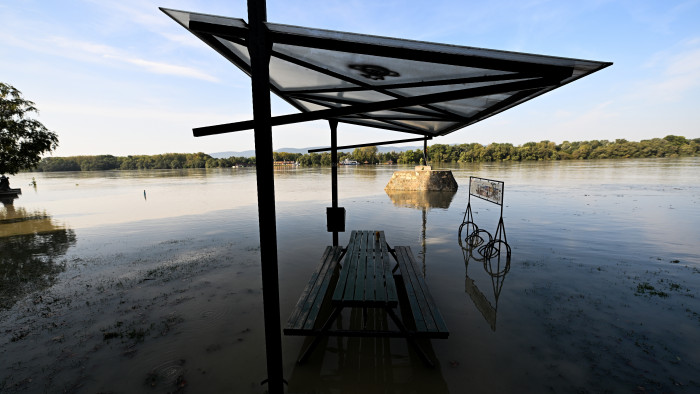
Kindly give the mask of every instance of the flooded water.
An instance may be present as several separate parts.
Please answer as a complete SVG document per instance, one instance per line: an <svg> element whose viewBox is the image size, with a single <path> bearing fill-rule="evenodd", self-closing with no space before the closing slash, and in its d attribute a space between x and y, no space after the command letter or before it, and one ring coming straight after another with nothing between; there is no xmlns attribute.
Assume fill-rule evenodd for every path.
<svg viewBox="0 0 700 394"><path fill-rule="evenodd" d="M429 352L438 365L428 369L402 338L334 338L323 340L304 366L294 363L306 343L303 337L283 337L284 373L291 393L684 392L700 392L700 157L683 159L480 164L452 168L460 191L440 194L386 193L384 187L397 167L339 168L339 204L347 209L346 233L340 233L340 244L346 244L351 229L384 230L389 245L410 245L450 331L450 338L430 340ZM262 380L266 378L255 173L248 169L68 173L25 173L11 177L12 186L24 189L20 198L0 210L0 392L155 392L210 392L263 393ZM298 169L276 171L279 266L282 324L288 317L331 238L325 227L325 207L330 205L330 169ZM512 256L507 274L491 275L503 269L473 257L460 243L457 233L467 207L469 175L505 181L503 218ZM501 207L472 197L471 205L478 227L495 232Z"/></svg>

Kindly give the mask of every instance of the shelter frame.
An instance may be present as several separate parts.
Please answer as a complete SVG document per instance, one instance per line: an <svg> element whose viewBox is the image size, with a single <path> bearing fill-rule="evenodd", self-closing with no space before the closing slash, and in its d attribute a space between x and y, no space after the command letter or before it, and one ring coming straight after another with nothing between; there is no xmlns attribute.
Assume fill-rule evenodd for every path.
<svg viewBox="0 0 700 394"><path fill-rule="evenodd" d="M282 357L273 161L272 126L317 120L330 121L332 157L337 158L337 126L339 122L420 135L426 152L428 139L447 134L485 119L611 65L611 63L472 48L371 36L268 23L265 0L248 0L248 23L240 19L162 9L168 15L251 77L253 120L194 128L194 137L253 129L255 135L256 169L267 366L269 393L284 392ZM280 82L279 76L296 71L338 83L319 86L290 86ZM337 188L337 160L333 160L332 203L328 226L333 232L334 246L338 243L338 231L342 228L336 219L339 215ZM270 104L270 90L302 113L272 117ZM325 63L329 53L348 55L338 68ZM415 77L407 79L393 68L402 68L417 71ZM424 75L422 65L442 70L439 75ZM277 69L281 63L286 67L281 74L271 75L271 63ZM348 64L349 57L361 59ZM388 68L376 63L389 63ZM463 68L463 73L451 72Z"/></svg>

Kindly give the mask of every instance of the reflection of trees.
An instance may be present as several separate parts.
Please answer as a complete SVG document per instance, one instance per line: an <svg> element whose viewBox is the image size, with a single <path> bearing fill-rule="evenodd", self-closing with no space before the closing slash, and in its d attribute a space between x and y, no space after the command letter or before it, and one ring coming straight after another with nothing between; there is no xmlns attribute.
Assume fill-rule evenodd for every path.
<svg viewBox="0 0 700 394"><path fill-rule="evenodd" d="M55 263L55 259L65 254L68 249L76 243L76 237L74 231L60 226L54 222L51 216L41 211L30 212L22 208L16 208L8 203L0 212L0 308L9 308L19 299L28 293L45 289L53 284L57 275L65 269L63 265Z"/></svg>

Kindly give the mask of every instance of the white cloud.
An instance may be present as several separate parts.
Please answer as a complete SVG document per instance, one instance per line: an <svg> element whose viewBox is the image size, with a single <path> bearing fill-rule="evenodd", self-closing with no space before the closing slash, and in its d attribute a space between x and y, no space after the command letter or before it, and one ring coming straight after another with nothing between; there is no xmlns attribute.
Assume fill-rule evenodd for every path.
<svg viewBox="0 0 700 394"><path fill-rule="evenodd" d="M613 101L607 101L598 104L581 113L577 114L569 113L566 122L562 124L562 129L565 130L575 128L582 130L589 130L609 122L610 120L615 118L619 115L614 108Z"/></svg>
<svg viewBox="0 0 700 394"><path fill-rule="evenodd" d="M72 115L81 114L97 119L108 118L159 121L171 123L196 124L203 121L216 122L220 123L244 120L248 120L248 114L240 113L241 114L233 113L230 114L213 111L189 111L176 108L170 109L164 108L132 106L116 106L110 105L88 104L81 102L73 102L51 101L47 100L44 104L45 112L49 112L57 114L68 114Z"/></svg>
<svg viewBox="0 0 700 394"><path fill-rule="evenodd" d="M161 33L161 35L176 44L198 49L204 49L209 50L207 45L190 33L187 32L182 34Z"/></svg>
<svg viewBox="0 0 700 394"><path fill-rule="evenodd" d="M150 73L183 77L215 82L219 79L197 67L176 64L178 61L171 61L170 47L182 48L184 43L187 47L198 48L208 52L208 47L190 34L185 32L168 18L150 1L103 1L95 2L87 0L90 5L98 6L105 16L94 15L82 25L61 25L57 23L60 19L49 21L31 18L26 9L16 7L10 15L2 15L0 26L0 52L4 45L9 53L17 48L40 55L36 64L53 65L52 57L61 57L84 63L95 63L111 66L137 68ZM164 40L146 39L132 43L122 38L115 42L115 37L122 37L126 34L140 31L141 27L167 39L166 43L175 43L175 45L163 45ZM86 41L84 29L94 27L106 29L108 33L96 31ZM76 10L77 14L86 10Z"/></svg>
<svg viewBox="0 0 700 394"><path fill-rule="evenodd" d="M52 37L47 40L51 47L67 49L69 51L58 51L58 53L83 60L101 62L107 59L137 66L149 72L157 74L173 75L204 80L217 83L219 79L195 68L148 60L133 56L117 48L111 46L95 43L70 39L63 37ZM50 51L54 52L55 48Z"/></svg>
<svg viewBox="0 0 700 394"><path fill-rule="evenodd" d="M150 72L158 74L163 74L188 77L214 82L218 82L220 80L199 70L189 67L151 61L135 58L119 58L117 59L143 68Z"/></svg>
<svg viewBox="0 0 700 394"><path fill-rule="evenodd" d="M52 47L56 46L71 51L67 53L77 53L98 55L104 57L117 55L118 51L117 49L106 45L89 42L74 40L63 37L54 36L47 39L46 42ZM57 51L60 53L66 53L63 51Z"/></svg>
<svg viewBox="0 0 700 394"><path fill-rule="evenodd" d="M681 53L671 60L670 64L668 65L667 72L670 75L696 74L700 69L700 47L699 48L682 53Z"/></svg>
<svg viewBox="0 0 700 394"><path fill-rule="evenodd" d="M678 101L684 98L688 92L700 87L700 48L697 47L698 40L691 40L686 42L695 43L693 48L687 48L685 45L680 51L673 53L655 54L650 65L655 66L662 69L657 79L647 82L639 94L651 97L655 100L670 101Z"/></svg>
<svg viewBox="0 0 700 394"><path fill-rule="evenodd" d="M672 2L631 2L632 6L630 10L633 17L643 23L646 24L657 34L670 35L678 28L678 21L693 13L693 9L697 7L700 2L697 0L690 0L675 4Z"/></svg>
<svg viewBox="0 0 700 394"><path fill-rule="evenodd" d="M134 1L124 0L85 0L90 3L107 11L113 19L117 19L121 23L125 23L138 24L150 30L158 28L169 27L170 20L163 15L156 5L151 1L138 0Z"/></svg>

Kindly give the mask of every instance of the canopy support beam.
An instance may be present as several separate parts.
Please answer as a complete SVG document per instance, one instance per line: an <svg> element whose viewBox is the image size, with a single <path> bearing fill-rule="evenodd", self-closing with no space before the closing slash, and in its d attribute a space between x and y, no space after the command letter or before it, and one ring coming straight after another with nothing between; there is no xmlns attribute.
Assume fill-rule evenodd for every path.
<svg viewBox="0 0 700 394"><path fill-rule="evenodd" d="M427 148L427 138L424 138L423 143L424 141L423 157L424 155L424 163L427 167L428 163Z"/></svg>
<svg viewBox="0 0 700 394"><path fill-rule="evenodd" d="M266 382L270 393L280 394L284 393L283 364L281 334L276 228L271 111L269 87L269 63L272 43L265 25L266 19L266 1L248 0L249 36L249 50L251 61L251 81L253 108L255 123L254 128L256 159L256 169L262 284L267 372Z"/></svg>
<svg viewBox="0 0 700 394"><path fill-rule="evenodd" d="M270 118L271 126L278 126L288 124L327 119L336 119L345 116L393 109L398 108L471 98L537 88L545 88L556 84L560 81L547 78L535 78L529 80L503 83L503 84L456 90L445 92L393 99L322 110L278 116ZM246 130L254 129L259 119L201 127L193 129L193 135L197 137ZM269 89L268 80L265 87Z"/></svg>
<svg viewBox="0 0 700 394"><path fill-rule="evenodd" d="M332 183L332 207L335 211L338 207L338 157L337 153L338 149L337 144L337 134L338 120L329 120L329 123L331 131L331 149ZM333 246L339 246L339 240L337 228L334 228L333 235Z"/></svg>
<svg viewBox="0 0 700 394"><path fill-rule="evenodd" d="M426 137L407 139L397 140L377 142L373 143L369 143L350 145L336 147L336 150L340 150L372 146L384 145L402 143L421 141L428 139L433 139L429 136L424 136ZM333 147L326 148L321 148L311 149L306 152L311 153L322 152L326 151L333 150Z"/></svg>

